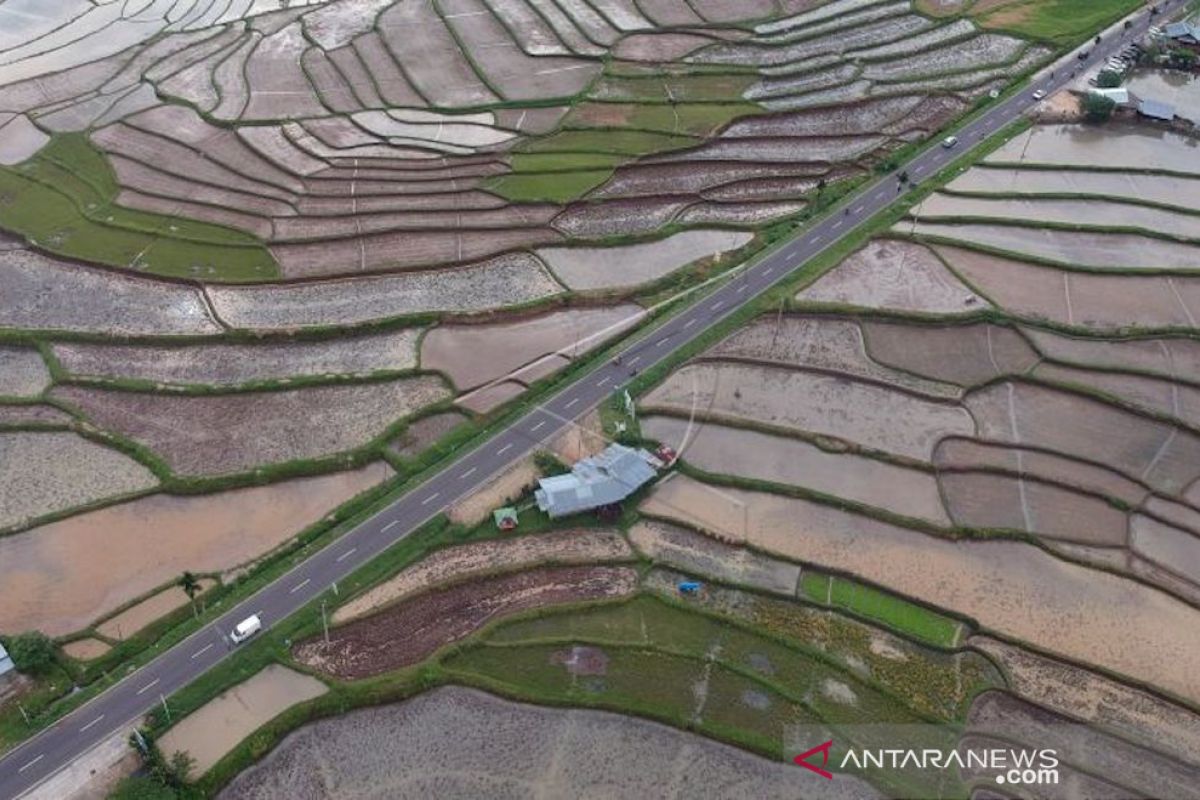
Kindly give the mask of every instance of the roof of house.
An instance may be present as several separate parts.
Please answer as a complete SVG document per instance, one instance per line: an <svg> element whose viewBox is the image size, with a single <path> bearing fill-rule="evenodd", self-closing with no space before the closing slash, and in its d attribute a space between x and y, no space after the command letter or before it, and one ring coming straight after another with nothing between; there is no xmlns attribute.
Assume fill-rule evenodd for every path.
<svg viewBox="0 0 1200 800"><path fill-rule="evenodd" d="M15 668L13 663L2 643L0 643L0 674L5 673Z"/></svg>
<svg viewBox="0 0 1200 800"><path fill-rule="evenodd" d="M570 473L541 479L534 497L540 509L555 518L620 502L654 477L656 472L653 466L654 456L643 450L637 450L618 444L612 444L603 452L577 462Z"/></svg>
<svg viewBox="0 0 1200 800"><path fill-rule="evenodd" d="M1182 39L1189 38L1196 41L1200 41L1200 25L1187 22L1175 22L1167 25L1163 28L1163 32L1168 38L1177 39Z"/></svg>
<svg viewBox="0 0 1200 800"><path fill-rule="evenodd" d="M1142 100L1138 107L1138 112L1144 116L1156 119L1170 121L1174 119L1175 115L1175 111L1173 106L1169 104L1154 100Z"/></svg>
<svg viewBox="0 0 1200 800"><path fill-rule="evenodd" d="M1119 105L1128 105L1131 99L1129 89L1122 87L1115 88L1101 88L1091 89L1092 93L1111 99Z"/></svg>

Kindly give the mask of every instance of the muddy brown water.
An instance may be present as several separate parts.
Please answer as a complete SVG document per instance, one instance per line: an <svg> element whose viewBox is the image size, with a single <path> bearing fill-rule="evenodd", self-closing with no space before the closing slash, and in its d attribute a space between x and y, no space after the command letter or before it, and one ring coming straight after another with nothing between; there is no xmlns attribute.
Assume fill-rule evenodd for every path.
<svg viewBox="0 0 1200 800"><path fill-rule="evenodd" d="M193 775L201 776L243 739L262 725L298 703L318 697L328 691L326 685L317 679L273 663L247 680L210 701L178 723L157 741L161 750L168 757L177 751L188 752L195 760Z"/></svg>
<svg viewBox="0 0 1200 800"><path fill-rule="evenodd" d="M122 640L135 633L156 620L190 602L184 590L177 586L171 586L147 598L96 626L97 633L112 639ZM213 587L217 581L210 579L200 579L201 594ZM197 594L197 603L202 602Z"/></svg>
<svg viewBox="0 0 1200 800"><path fill-rule="evenodd" d="M6 588L0 598L0 631L9 632L37 629L55 636L78 630L131 600L179 577L184 570L202 573L223 571L256 558L290 538L334 507L391 476L392 470L383 464L373 464L358 470L203 496L151 496L63 520L0 539L0 584Z"/></svg>
<svg viewBox="0 0 1200 800"><path fill-rule="evenodd" d="M1200 142L1179 134L1143 126L1118 124L1105 126L1077 125L1040 125L1016 136L986 159L990 163L1034 163L1090 166L1123 167L1138 169L1160 169L1174 172L1200 174Z"/></svg>
<svg viewBox="0 0 1200 800"><path fill-rule="evenodd" d="M423 369L440 371L446 374L460 390L470 389L505 376L542 356L560 352L569 358L584 353L619 332L638 315L641 309L632 303L609 307L564 310L513 322L476 325L450 325L434 328L425 335L421 347L421 365Z"/></svg>

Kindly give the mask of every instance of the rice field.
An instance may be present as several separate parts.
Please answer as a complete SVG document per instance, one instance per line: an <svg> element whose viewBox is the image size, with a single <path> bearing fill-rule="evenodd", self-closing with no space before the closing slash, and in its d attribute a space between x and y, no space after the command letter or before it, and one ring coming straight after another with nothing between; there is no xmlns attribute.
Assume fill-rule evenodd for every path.
<svg viewBox="0 0 1200 800"><path fill-rule="evenodd" d="M355 495L407 469L468 418L488 414L644 320L638 297L685 287L745 258L821 208L825 187L873 174L897 149L938 133L989 92L1048 61L1053 47L1106 21L1123 3L866 0L271 0L36 3L0 0L0 532L9 602L0 604L0 629L80 635L70 652L86 660L179 605L170 583L186 570L228 578ZM790 723L859 721L896 711L961 719L987 668L960 641L970 625L995 633L1195 701L1184 628L1200 591L1200 352L1191 339L1200 305L1195 150L1187 137L1138 129L1035 126L930 197L888 236L875 238L784 305L720 341L640 396L640 436L677 447L684 472L653 491L630 530L574 530L446 548L339 609L371 652L339 673L356 677L418 662L456 641L439 669L523 696L639 712L777 756ZM439 759L398 780L395 764L320 784L355 758L302 731L227 791L228 796L378 791L612 793L611 770L596 759L563 776L552 757L557 737L692 765L672 786L678 794L726 785L742 794L779 794L787 776L771 764L704 739L597 712L540 710L450 688L406 706L318 723L401 744L430 734ZM577 630L597 630L577 604L650 590L677 602L671 583L686 572L713 581L695 604L780 625L769 637L677 609L642 614L675 652L637 638L556 645L490 641L492 615L566 604ZM293 700L325 691L311 678L288 674L302 691L264 687L265 706L239 688L167 736L209 766ZM470 735L425 730L448 713L477 721L509 713L559 735L479 744L547 755L508 776L447 775ZM535 472L530 464L454 509L452 520L470 529ZM660 788L650 770L622 770L625 794ZM880 789L859 778L838 781L837 797L879 797ZM293 769L299 751L321 759L324 779ZM205 494L219 484L267 484Z"/></svg>

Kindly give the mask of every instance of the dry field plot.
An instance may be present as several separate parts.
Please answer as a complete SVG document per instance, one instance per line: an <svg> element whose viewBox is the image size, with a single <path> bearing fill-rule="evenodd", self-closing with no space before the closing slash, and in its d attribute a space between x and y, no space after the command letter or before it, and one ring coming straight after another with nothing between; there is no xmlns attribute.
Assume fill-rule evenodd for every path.
<svg viewBox="0 0 1200 800"><path fill-rule="evenodd" d="M630 547L618 533L604 531L568 530L555 533L476 543L440 550L408 569L341 606L333 615L333 622L341 623L363 616L377 609L433 587L465 580L476 576L520 569L539 564L581 564L628 559L631 555Z"/></svg>
<svg viewBox="0 0 1200 800"><path fill-rule="evenodd" d="M968 313L987 306L987 302L952 273L930 250L914 244L890 240L874 240L797 295L798 301L856 306L874 309L945 314Z"/></svg>
<svg viewBox="0 0 1200 800"><path fill-rule="evenodd" d="M159 454L174 472L184 475L236 473L264 464L325 457L361 447L382 434L390 424L449 395L440 378L425 376L351 385L217 395L177 396L69 386L54 389L54 398L78 408L97 425L116 430Z"/></svg>
<svg viewBox="0 0 1200 800"><path fill-rule="evenodd" d="M40 517L148 491L158 486L158 480L146 467L118 451L72 433L62 432L25 432L13 431L0 434L0 530L26 525Z"/></svg>
<svg viewBox="0 0 1200 800"><path fill-rule="evenodd" d="M527 380L533 381L562 366L564 361L583 354L627 329L641 317L641 309L631 303L618 306L574 309L552 312L542 316L498 324L451 325L435 327L423 337L421 344L421 365L423 369L437 371L446 375L460 391L472 389L500 378L511 377L522 378L532 371Z"/></svg>
<svg viewBox="0 0 1200 800"><path fill-rule="evenodd" d="M704 737L633 717L592 710L547 708L508 701L470 689L446 686L400 704L358 711L307 726L288 736L270 756L230 784L219 796L225 800L263 800L267 798L336 795L351 800L365 800L383 793L391 797L419 797L433 791L448 800L488 797L568 796L596 800L611 797L661 798L720 796L801 798L794 766L755 756ZM846 780L835 783L834 800L877 797L862 782ZM663 765L688 764L688 768L666 775Z"/></svg>
<svg viewBox="0 0 1200 800"><path fill-rule="evenodd" d="M366 376L378 372L396 372L415 368L417 364L417 341L421 332L418 328L399 331L310 342L268 343L249 345L225 344L173 346L96 344L72 342L54 344L53 353L66 372L76 377L138 379L162 384L228 386L268 381L285 381L295 377L344 376Z"/></svg>
<svg viewBox="0 0 1200 800"><path fill-rule="evenodd" d="M196 573L223 572L253 560L285 542L337 506L392 476L391 470L380 463L359 470L204 496L154 495L55 522L0 539L0 581L12 588L0 603L0 631L37 629L56 636L76 631L190 570Z"/></svg>
<svg viewBox="0 0 1200 800"><path fill-rule="evenodd" d="M328 645L320 637L296 644L293 655L302 663L325 674L348 680L362 679L422 661L443 646L461 640L495 618L525 610L581 601L619 598L634 593L638 574L629 567L581 566L537 569L444 588L437 588L332 629Z"/></svg>
<svg viewBox="0 0 1200 800"><path fill-rule="evenodd" d="M946 435L973 435L976 427L964 409L948 402L927 399L873 383L821 372L730 362L707 362L683 367L643 398L643 406L649 411L659 410L682 416L697 410L713 417L763 424L843 440L865 448L927 461L937 440Z"/></svg>

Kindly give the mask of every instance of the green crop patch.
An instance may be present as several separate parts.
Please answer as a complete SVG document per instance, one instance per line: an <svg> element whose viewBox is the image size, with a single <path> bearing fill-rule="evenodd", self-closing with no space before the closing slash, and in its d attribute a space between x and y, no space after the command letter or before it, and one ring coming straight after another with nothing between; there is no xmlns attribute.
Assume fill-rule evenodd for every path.
<svg viewBox="0 0 1200 800"><path fill-rule="evenodd" d="M1018 35L1042 40L1065 46L1073 43L1143 6L1142 0L1015 0L1003 5L990 4L987 10L976 17L982 27L1007 31Z"/></svg>
<svg viewBox="0 0 1200 800"><path fill-rule="evenodd" d="M831 597L832 605L849 611L938 646L951 647L958 643L959 623L922 606L896 596L844 578L832 577Z"/></svg>
<svg viewBox="0 0 1200 800"><path fill-rule="evenodd" d="M525 153L558 153L562 152L590 154L594 153L633 156L662 152L698 144L699 140L690 136L641 130L591 128L566 130L533 141L521 151Z"/></svg>
<svg viewBox="0 0 1200 800"><path fill-rule="evenodd" d="M116 204L119 188L103 155L92 147L81 134L68 134L55 137L37 156L14 168L0 168L0 226L23 235L39 247L69 257L153 274L225 282L270 280L280 276L278 266L265 246L252 235L223 226L124 208Z"/></svg>

